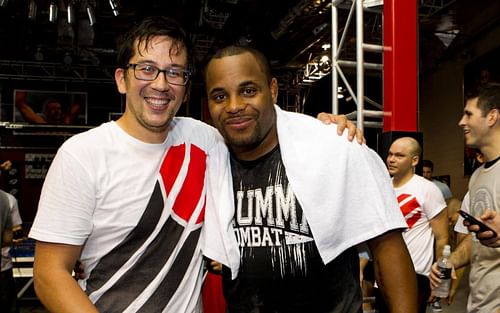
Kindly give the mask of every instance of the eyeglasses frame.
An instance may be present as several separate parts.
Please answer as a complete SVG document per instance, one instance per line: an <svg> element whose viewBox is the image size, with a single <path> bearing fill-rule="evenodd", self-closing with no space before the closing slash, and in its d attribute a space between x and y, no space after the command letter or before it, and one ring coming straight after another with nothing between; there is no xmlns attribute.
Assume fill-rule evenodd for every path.
<svg viewBox="0 0 500 313"><path fill-rule="evenodd" d="M145 64L137 63L130 63L128 64L127 65L127 69L132 68L133 70L134 76L137 80L146 81L155 81L161 73L163 73L165 78L168 83L173 85L180 86L186 86L188 83L191 76L191 72L189 70L181 69L177 69L180 71L185 74L185 82L182 84L175 83L170 81L169 80L167 76L167 71L175 67L169 67L162 69L159 68L153 65L149 65L157 69L157 73L154 79L148 79L138 78L136 74L136 67L140 65L144 65Z"/></svg>

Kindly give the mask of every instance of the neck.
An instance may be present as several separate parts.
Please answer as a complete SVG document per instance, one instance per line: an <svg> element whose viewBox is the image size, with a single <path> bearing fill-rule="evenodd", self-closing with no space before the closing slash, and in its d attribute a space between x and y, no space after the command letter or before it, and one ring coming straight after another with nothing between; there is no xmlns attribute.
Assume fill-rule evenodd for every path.
<svg viewBox="0 0 500 313"><path fill-rule="evenodd" d="M249 144L242 146L229 145L231 150L233 154L238 160L247 161L252 161L257 159L265 155L274 149L278 144L278 139L276 127L275 123L261 141L254 143L253 145Z"/></svg>
<svg viewBox="0 0 500 313"><path fill-rule="evenodd" d="M405 184L413 177L414 173L413 172L409 172L402 175L394 176L392 180L393 187L396 188L403 186Z"/></svg>
<svg viewBox="0 0 500 313"><path fill-rule="evenodd" d="M155 132L147 129L139 125L134 125L136 124L131 125L127 120L122 117L116 121L117 125L124 130L128 134L136 139L141 141L145 143L154 144L159 144L164 142L168 134L168 128L163 131L159 132Z"/></svg>
<svg viewBox="0 0 500 313"><path fill-rule="evenodd" d="M493 161L494 160L500 156L500 131L498 136L493 136L492 140L487 143L479 148L484 157L485 162Z"/></svg>

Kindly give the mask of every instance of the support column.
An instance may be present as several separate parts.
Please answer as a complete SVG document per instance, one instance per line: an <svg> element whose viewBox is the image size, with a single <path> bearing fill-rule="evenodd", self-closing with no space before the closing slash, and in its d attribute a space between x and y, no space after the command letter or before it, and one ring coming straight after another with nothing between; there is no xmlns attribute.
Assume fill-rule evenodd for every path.
<svg viewBox="0 0 500 313"><path fill-rule="evenodd" d="M416 131L418 118L418 26L418 3L414 0L384 0L384 47L386 48L384 54L384 73L383 77L384 85L384 98L383 102L384 110L384 117L383 128L384 132L393 131Z"/></svg>
<svg viewBox="0 0 500 313"><path fill-rule="evenodd" d="M384 88L383 105L384 111L383 132L378 142L378 152L381 157L385 161L389 148L393 141L400 137L409 136L415 138L423 148L423 138L422 133L417 132L418 128L418 77L419 71L418 48L418 1L406 0L384 0L384 67L383 82ZM419 173L420 164L417 167Z"/></svg>

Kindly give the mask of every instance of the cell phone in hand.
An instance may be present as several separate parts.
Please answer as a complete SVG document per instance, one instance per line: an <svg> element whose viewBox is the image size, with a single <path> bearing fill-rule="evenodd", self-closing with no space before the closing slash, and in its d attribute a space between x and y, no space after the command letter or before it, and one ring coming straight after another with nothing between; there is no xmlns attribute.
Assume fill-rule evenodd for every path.
<svg viewBox="0 0 500 313"><path fill-rule="evenodd" d="M487 231L490 231L494 234L489 238L493 238L497 236L497 234L494 230L477 219L468 213L462 210L459 210L459 214L467 221L472 225L478 225L480 230L475 233L479 233ZM488 238L483 238L486 239Z"/></svg>

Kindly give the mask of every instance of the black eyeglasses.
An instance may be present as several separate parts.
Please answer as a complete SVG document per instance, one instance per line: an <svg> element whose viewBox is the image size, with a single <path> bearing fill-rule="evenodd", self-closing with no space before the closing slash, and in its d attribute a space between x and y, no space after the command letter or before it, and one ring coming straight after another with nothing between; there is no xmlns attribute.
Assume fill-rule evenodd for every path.
<svg viewBox="0 0 500 313"><path fill-rule="evenodd" d="M139 80L148 81L155 81L160 73L164 73L166 79L170 84L177 85L186 85L189 79L190 75L190 71L179 68L172 67L168 67L162 70L157 67L153 65L147 64L135 64L131 63L126 66L129 68L133 68L134 72L134 77Z"/></svg>

